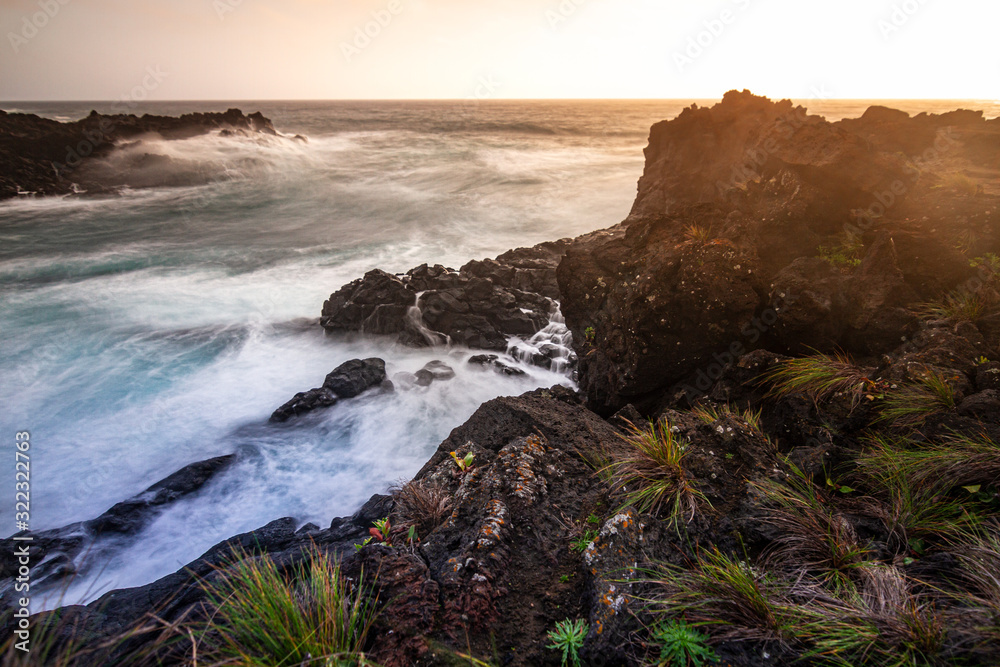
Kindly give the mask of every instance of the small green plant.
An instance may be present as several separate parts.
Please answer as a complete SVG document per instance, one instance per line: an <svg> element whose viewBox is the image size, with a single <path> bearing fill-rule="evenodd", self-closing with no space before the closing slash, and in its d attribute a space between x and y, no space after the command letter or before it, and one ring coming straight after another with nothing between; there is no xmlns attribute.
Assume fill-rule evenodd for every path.
<svg viewBox="0 0 1000 667"><path fill-rule="evenodd" d="M975 361L975 365L980 366L985 365L990 363L989 358L981 354Z"/></svg>
<svg viewBox="0 0 1000 667"><path fill-rule="evenodd" d="M207 622L201 649L207 653L203 658L207 664L237 664L247 667L289 667L302 665L325 664L341 667L367 665L363 652L371 629L377 615L377 601L370 598L363 576L354 583L341 570L339 562L314 547L306 552L304 560L291 568L279 567L268 555L254 556L241 550L235 551L233 560L218 570L218 576L201 584L212 610Z"/></svg>
<svg viewBox="0 0 1000 667"><path fill-rule="evenodd" d="M1000 274L1000 256L993 253L986 253L985 255L974 258L969 261L970 268L975 268L986 267L992 274Z"/></svg>
<svg viewBox="0 0 1000 667"><path fill-rule="evenodd" d="M725 459L730 461L734 459L735 455L731 452L727 452L725 455Z"/></svg>
<svg viewBox="0 0 1000 667"><path fill-rule="evenodd" d="M578 653L589 630L589 626L582 618L575 621L567 619L557 623L555 630L548 631L548 637L551 642L547 647L553 650L558 650L562 652L562 667L570 664L574 667L580 667L580 661Z"/></svg>
<svg viewBox="0 0 1000 667"><path fill-rule="evenodd" d="M600 524L600 518L595 514L591 513L586 520L588 524L595 525Z"/></svg>
<svg viewBox="0 0 1000 667"><path fill-rule="evenodd" d="M587 529L582 536L572 542L570 547L571 551L579 553L586 551L589 546L595 541L598 535L598 531L591 529Z"/></svg>
<svg viewBox="0 0 1000 667"><path fill-rule="evenodd" d="M596 336L596 332L593 326L588 326L584 331L586 343L594 343Z"/></svg>
<svg viewBox="0 0 1000 667"><path fill-rule="evenodd" d="M864 243L859 235L848 233L845 239L838 244L830 246L824 245L819 246L818 251L819 256L836 267L843 269L853 268L860 265L864 252Z"/></svg>
<svg viewBox="0 0 1000 667"><path fill-rule="evenodd" d="M652 629L651 636L652 642L660 648L659 667L703 667L706 663L718 663L718 658L712 648L707 644L708 636L689 626L684 619L678 619L659 624Z"/></svg>
<svg viewBox="0 0 1000 667"><path fill-rule="evenodd" d="M472 452L467 453L464 457L459 457L457 451L452 451L450 454L452 458L455 462L460 472L463 473L467 472L473 464L475 456Z"/></svg>
<svg viewBox="0 0 1000 667"><path fill-rule="evenodd" d="M388 517L373 521L373 527L369 529L369 531L372 538L378 541L384 546L388 546L390 539L391 524Z"/></svg>
<svg viewBox="0 0 1000 667"><path fill-rule="evenodd" d="M559 581L562 583L569 583L571 580L575 575L576 574L564 574L560 576Z"/></svg>
<svg viewBox="0 0 1000 667"><path fill-rule="evenodd" d="M628 446L625 452L619 452L609 466L613 488L626 498L623 506L634 505L641 511L655 513L666 511L668 522L678 528L681 522L689 523L698 512L698 500L705 501L704 496L693 487L682 465L688 448L675 433L666 418L642 428L630 423L627 435L622 436Z"/></svg>

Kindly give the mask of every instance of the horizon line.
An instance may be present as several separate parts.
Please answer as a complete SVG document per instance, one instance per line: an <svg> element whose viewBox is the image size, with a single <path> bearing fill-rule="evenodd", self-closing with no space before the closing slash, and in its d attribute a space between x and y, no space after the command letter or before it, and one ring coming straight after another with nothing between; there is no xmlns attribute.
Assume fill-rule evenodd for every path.
<svg viewBox="0 0 1000 667"><path fill-rule="evenodd" d="M473 98L211 98L148 99L140 101L127 101L131 104L178 103L258 102L448 102L475 103L512 102L688 102L721 101L722 97L692 97L648 98L610 97L496 98L481 99ZM816 98L789 97L761 95L773 101L791 100L800 103L819 103L837 101L850 102L886 101L941 102L959 101L966 102L983 102L991 104L1000 104L1000 99L965 97L842 97ZM29 103L111 103L123 102L123 99L0 99L0 104Z"/></svg>

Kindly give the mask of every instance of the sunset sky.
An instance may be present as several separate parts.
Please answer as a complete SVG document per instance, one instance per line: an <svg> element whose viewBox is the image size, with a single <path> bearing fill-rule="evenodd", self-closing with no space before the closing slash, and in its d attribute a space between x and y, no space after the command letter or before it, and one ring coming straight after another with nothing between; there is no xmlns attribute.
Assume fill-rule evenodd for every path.
<svg viewBox="0 0 1000 667"><path fill-rule="evenodd" d="M1000 1L990 0L715 0L150 0L3 0L0 12L4 41L0 48L0 100L107 100L121 98L145 81L149 99L295 99L470 98L715 98L731 88L748 88L769 96L861 98L947 98L998 99ZM150 68L162 74L151 86Z"/></svg>

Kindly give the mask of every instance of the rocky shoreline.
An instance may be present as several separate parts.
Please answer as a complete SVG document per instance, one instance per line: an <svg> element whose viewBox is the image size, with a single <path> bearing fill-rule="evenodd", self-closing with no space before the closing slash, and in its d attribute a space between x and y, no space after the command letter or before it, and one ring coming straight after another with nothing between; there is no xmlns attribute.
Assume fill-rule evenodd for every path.
<svg viewBox="0 0 1000 667"><path fill-rule="evenodd" d="M583 619L588 631L578 650L584 665L657 664L665 641L659 632L682 619L700 626L715 656L729 665L803 664L889 664L893 654L913 664L990 664L1000 646L1000 353L1000 123L971 111L915 116L874 106L860 118L832 123L785 102L733 91L711 109L694 107L652 128L636 202L628 218L615 227L452 268L421 266L399 276L376 270L334 292L323 306L321 324L330 335L381 334L415 346L454 343L503 355L511 336L530 337L551 320L557 302L573 339L573 359L536 345L522 357L540 365L575 364L580 393L558 387L488 402L444 441L413 481L323 528L284 518L220 544L176 573L142 588L111 592L88 606L63 610L92 647L156 616L156 630L134 633L92 662L114 665L144 646L148 663L189 664L191 641L157 644L161 634L212 614L205 588L230 568L234 546L272 559L286 571L304 560L310 544L339 557L348 576L377 573L372 589L383 603L369 657L384 666L470 664L469 655L496 665L559 665L547 634L562 620ZM71 574L74 557L96 533L133 531L165 504L193 492L231 460L226 457L188 467L93 521L38 536L31 554L53 578ZM351 361L274 412L278 423L368 392L393 390L380 359ZM654 477L665 483L674 505L647 504L635 489ZM651 437L676 456L669 465L640 448L645 423L661 424ZM0 560L3 600L9 605L15 563ZM367 543L375 522L385 518L396 528ZM500 355L476 362L505 373ZM427 382L446 370L427 367Z"/></svg>
<svg viewBox="0 0 1000 667"><path fill-rule="evenodd" d="M0 112L0 201L16 197L82 194L111 194L125 187L146 187L162 185L188 185L204 182L204 178L189 171L183 177L171 174L171 158L146 151L143 142L150 140L181 140L213 132L278 137L271 121L258 112L246 115L237 108L221 113L195 113L174 117L126 114L105 115L92 111L87 117L77 121L64 123L30 114ZM107 160L116 150L123 160L114 162Z"/></svg>

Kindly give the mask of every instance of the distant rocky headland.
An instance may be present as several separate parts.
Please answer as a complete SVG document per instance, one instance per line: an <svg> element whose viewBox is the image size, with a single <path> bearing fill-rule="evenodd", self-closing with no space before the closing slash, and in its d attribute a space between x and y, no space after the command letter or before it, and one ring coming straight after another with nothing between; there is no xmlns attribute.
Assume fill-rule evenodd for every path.
<svg viewBox="0 0 1000 667"><path fill-rule="evenodd" d="M215 131L258 133L277 136L272 122L258 112L246 115L236 108L222 113L195 113L174 117L126 114L105 115L94 112L81 120L65 123L29 114L0 112L0 200L28 195L56 195L83 192L94 194L106 193L124 185L169 185L171 182L136 181L134 172L163 157L140 153L128 163L112 171L108 169L89 169L124 143L151 136L169 140L184 139Z"/></svg>
<svg viewBox="0 0 1000 667"><path fill-rule="evenodd" d="M835 124L791 104L733 90L713 107L695 107L652 127L635 204L626 220L610 228L452 268L421 266L399 276L376 270L333 292L319 314L328 335L388 334L405 344L433 347L449 341L485 351L475 363L502 373L508 336L528 337L562 315L572 337L572 357L538 342L531 362L575 366L580 392L558 387L488 402L448 437L412 481L324 528L282 517L252 533L232 537L168 578L64 611L85 638L95 664L190 664L193 648L211 654L217 601L209 591L234 568L233 555L272 560L286 573L320 553L334 555L381 609L363 649L379 665L566 665L565 654L587 665L696 664L680 647L728 665L993 664L1000 653L1000 168L1000 122L975 111L912 115L879 106ZM194 492L231 458L191 466L94 520L37 536L32 553L50 583L72 574L78 554L101 532L133 533L169 502ZM370 391L392 391L380 359L350 361L274 412L272 429ZM0 546L0 591L9 606L16 570L9 539ZM249 131L274 131L266 120L228 112ZM419 381L445 381L448 370L431 362ZM580 621L578 637L566 632L565 621ZM54 156L67 142L47 138Z"/></svg>

